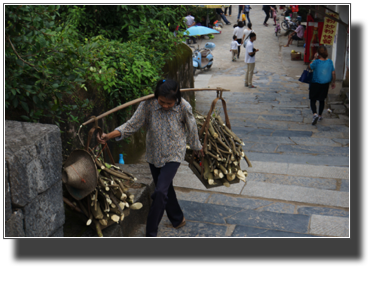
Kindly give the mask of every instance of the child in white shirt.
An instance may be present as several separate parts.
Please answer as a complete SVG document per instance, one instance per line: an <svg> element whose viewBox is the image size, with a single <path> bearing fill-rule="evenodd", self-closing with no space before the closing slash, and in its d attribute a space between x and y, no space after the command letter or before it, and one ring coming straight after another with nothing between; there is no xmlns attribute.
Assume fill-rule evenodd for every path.
<svg viewBox="0 0 376 285"><path fill-rule="evenodd" d="M235 35L233 35L233 41L231 43L231 47L230 51L232 52L232 61L236 61L238 50L238 46L241 46L241 44L237 42L237 36Z"/></svg>

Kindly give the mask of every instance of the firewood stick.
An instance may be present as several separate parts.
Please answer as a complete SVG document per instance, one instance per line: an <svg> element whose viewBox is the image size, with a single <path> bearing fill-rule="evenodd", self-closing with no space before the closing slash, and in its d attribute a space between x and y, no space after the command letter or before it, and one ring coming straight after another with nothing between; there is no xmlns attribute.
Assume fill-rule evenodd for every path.
<svg viewBox="0 0 376 285"><path fill-rule="evenodd" d="M230 187L230 183L229 182L226 178L222 178L221 181L224 186L229 187Z"/></svg>
<svg viewBox="0 0 376 285"><path fill-rule="evenodd" d="M247 156L245 155L244 154L244 159L245 159L248 165L248 167L252 167L252 165Z"/></svg>
<svg viewBox="0 0 376 285"><path fill-rule="evenodd" d="M215 156L215 155L208 151L204 151L205 153L206 154L212 157L217 160L219 159L219 156Z"/></svg>
<svg viewBox="0 0 376 285"><path fill-rule="evenodd" d="M214 139L217 139L218 137L218 133L215 132L213 126L210 121L208 122L209 126L208 125L209 132Z"/></svg>
<svg viewBox="0 0 376 285"><path fill-rule="evenodd" d="M89 214L83 205L81 201L77 201L77 203L82 212L84 213L87 218L89 218Z"/></svg>
<svg viewBox="0 0 376 285"><path fill-rule="evenodd" d="M97 205L98 193L98 189L95 189L95 195L94 208L95 212L97 209Z"/></svg>
<svg viewBox="0 0 376 285"><path fill-rule="evenodd" d="M99 223L96 219L94 219L95 227L97 231L97 233L99 237L103 237L103 233L102 233L100 224Z"/></svg>
<svg viewBox="0 0 376 285"><path fill-rule="evenodd" d="M83 213L83 211L78 207L74 205L71 201L64 197L63 196L63 201L69 206L76 211L80 213Z"/></svg>
<svg viewBox="0 0 376 285"><path fill-rule="evenodd" d="M119 204L120 200L119 202L117 199L111 191L110 190L109 195L112 201L120 212L122 214L123 212ZM111 209L110 210L111 212Z"/></svg>

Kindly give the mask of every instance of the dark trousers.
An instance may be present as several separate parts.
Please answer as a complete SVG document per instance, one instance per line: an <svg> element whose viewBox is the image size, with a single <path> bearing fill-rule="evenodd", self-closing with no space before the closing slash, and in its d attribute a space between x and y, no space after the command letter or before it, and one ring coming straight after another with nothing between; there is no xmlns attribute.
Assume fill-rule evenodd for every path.
<svg viewBox="0 0 376 285"><path fill-rule="evenodd" d="M172 181L181 163L175 162L170 162L165 164L162 168L156 168L153 164L149 164L155 186L155 190L151 197L153 201L148 215L146 229L146 237L156 237L158 230L158 226L162 218L165 209L169 219L174 227L178 226L182 221L184 217L183 213L178 203Z"/></svg>
<svg viewBox="0 0 376 285"><path fill-rule="evenodd" d="M310 102L311 109L313 113L313 114L317 113L316 106L316 101L318 100L314 99L311 99ZM325 104L325 100L321 101L319 101L319 115L321 116L323 112Z"/></svg>
<svg viewBox="0 0 376 285"><path fill-rule="evenodd" d="M249 17L249 12L244 12L244 13L246 16L248 20L248 23L251 23L251 21Z"/></svg>
<svg viewBox="0 0 376 285"><path fill-rule="evenodd" d="M227 14L227 9L229 9L229 15L233 14L232 13L232 7L231 6L233 5L229 5L229 7L226 7L225 10L225 14Z"/></svg>
<svg viewBox="0 0 376 285"><path fill-rule="evenodd" d="M270 10L264 10L264 11L266 15L264 22L264 24L266 24L270 16L270 14L269 16Z"/></svg>
<svg viewBox="0 0 376 285"><path fill-rule="evenodd" d="M240 54L240 46L238 46L238 51L237 58L239 58ZM240 45L242 41L242 39L237 39L237 41Z"/></svg>

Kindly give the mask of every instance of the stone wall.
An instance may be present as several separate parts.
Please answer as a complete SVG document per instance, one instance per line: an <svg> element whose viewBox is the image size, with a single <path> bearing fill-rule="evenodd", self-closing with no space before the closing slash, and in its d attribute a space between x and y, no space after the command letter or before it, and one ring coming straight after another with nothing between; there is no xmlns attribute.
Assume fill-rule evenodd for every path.
<svg viewBox="0 0 376 285"><path fill-rule="evenodd" d="M6 153L5 162L5 237L63 237L63 227L65 220L62 192L61 170L62 164L62 148L59 128L54 125L39 124L14 121L5 121L5 149Z"/></svg>

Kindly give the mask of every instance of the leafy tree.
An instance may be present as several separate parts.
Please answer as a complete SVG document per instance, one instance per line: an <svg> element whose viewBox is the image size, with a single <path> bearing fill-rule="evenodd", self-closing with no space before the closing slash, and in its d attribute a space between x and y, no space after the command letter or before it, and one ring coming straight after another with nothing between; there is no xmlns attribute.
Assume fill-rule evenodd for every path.
<svg viewBox="0 0 376 285"><path fill-rule="evenodd" d="M186 10L183 6L171 6L161 5L157 6L143 5L103 6L7 5L5 11L5 34L6 86L5 91L7 118L21 118L27 121L55 123L59 125L65 121L77 123L89 113L95 102L82 97L82 90L95 89L103 106L109 109L132 99L151 93L154 85L161 75L162 68L166 60L174 55L176 44L181 41L181 35L176 37L172 32L182 20L181 14Z"/></svg>
<svg viewBox="0 0 376 285"><path fill-rule="evenodd" d="M5 88L5 105L8 111L13 111L25 120L39 121L41 117L55 117L54 113L60 105L63 95L72 92L74 85L83 81L80 74L83 70L78 61L82 50L77 42L70 42L69 37L74 35L74 31L55 26L55 22L58 6L24 5L10 5L5 7L5 77L6 81Z"/></svg>

